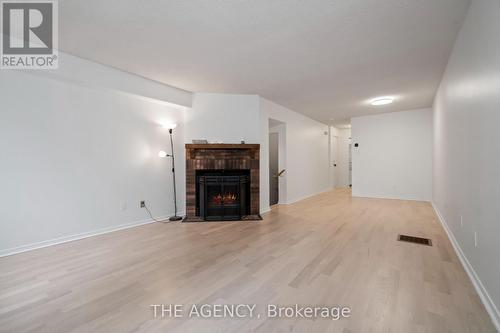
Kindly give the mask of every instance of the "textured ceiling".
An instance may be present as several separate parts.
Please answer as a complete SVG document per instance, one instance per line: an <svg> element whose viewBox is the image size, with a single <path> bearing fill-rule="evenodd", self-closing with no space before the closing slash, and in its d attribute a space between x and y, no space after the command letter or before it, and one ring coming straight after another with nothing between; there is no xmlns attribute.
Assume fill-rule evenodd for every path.
<svg viewBox="0 0 500 333"><path fill-rule="evenodd" d="M469 5L469 0L235 0L155 0L62 0L60 4L60 48L64 51L177 87L192 91L257 94L323 122L341 124L347 117L425 107L431 105L456 36ZM382 95L396 96L397 100L392 105L376 108L366 104L368 99Z"/></svg>

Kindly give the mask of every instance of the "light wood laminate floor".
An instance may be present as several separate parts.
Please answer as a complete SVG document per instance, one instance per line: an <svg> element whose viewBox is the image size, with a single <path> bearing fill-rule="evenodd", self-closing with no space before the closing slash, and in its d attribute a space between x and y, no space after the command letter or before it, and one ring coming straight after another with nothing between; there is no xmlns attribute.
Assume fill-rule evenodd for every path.
<svg viewBox="0 0 500 333"><path fill-rule="evenodd" d="M233 332L257 331L262 332L496 332L429 203L378 199L351 198L349 190L335 190L291 205L275 207L259 222L193 223L156 223L7 257L0 258L0 332L6 332ZM249 319L179 319L153 318L152 304L176 304L185 304L184 310L193 304L257 304L257 311L265 313L265 304L342 305L352 307L351 318L335 321L327 319L270 319L265 317ZM395 241L399 233L432 238L432 247Z"/></svg>

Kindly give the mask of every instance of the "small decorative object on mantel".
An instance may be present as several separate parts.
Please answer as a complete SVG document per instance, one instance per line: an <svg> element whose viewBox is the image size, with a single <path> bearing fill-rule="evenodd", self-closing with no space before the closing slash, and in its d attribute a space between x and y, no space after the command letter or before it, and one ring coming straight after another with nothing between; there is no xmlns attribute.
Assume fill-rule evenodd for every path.
<svg viewBox="0 0 500 333"><path fill-rule="evenodd" d="M199 140L193 139L192 142L194 144L208 144L208 141L204 139L197 139Z"/></svg>
<svg viewBox="0 0 500 333"><path fill-rule="evenodd" d="M245 140L241 140L241 144L245 144Z"/></svg>

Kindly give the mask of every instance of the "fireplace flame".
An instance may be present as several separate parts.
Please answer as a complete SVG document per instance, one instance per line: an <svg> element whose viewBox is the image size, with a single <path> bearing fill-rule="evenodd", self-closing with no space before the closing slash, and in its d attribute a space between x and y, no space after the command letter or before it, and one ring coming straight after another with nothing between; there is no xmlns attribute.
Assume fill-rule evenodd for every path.
<svg viewBox="0 0 500 333"><path fill-rule="evenodd" d="M231 192L223 194L218 194L213 197L213 203L219 205L224 203L229 204L236 202L237 198L237 195Z"/></svg>

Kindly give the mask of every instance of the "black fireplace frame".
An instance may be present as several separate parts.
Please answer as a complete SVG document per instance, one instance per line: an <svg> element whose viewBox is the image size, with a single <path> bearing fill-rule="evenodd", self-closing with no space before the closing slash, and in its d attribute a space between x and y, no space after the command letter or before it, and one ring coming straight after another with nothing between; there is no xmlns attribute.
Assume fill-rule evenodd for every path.
<svg viewBox="0 0 500 333"><path fill-rule="evenodd" d="M198 170L196 173L196 215L206 221L231 221L242 220L242 217L249 215L250 207L250 170ZM208 195L208 191L209 187L220 187L219 193L225 193L225 187L237 188L237 201L229 204L223 202L217 205L209 204L211 199ZM216 214L210 213L215 211L219 212Z"/></svg>

